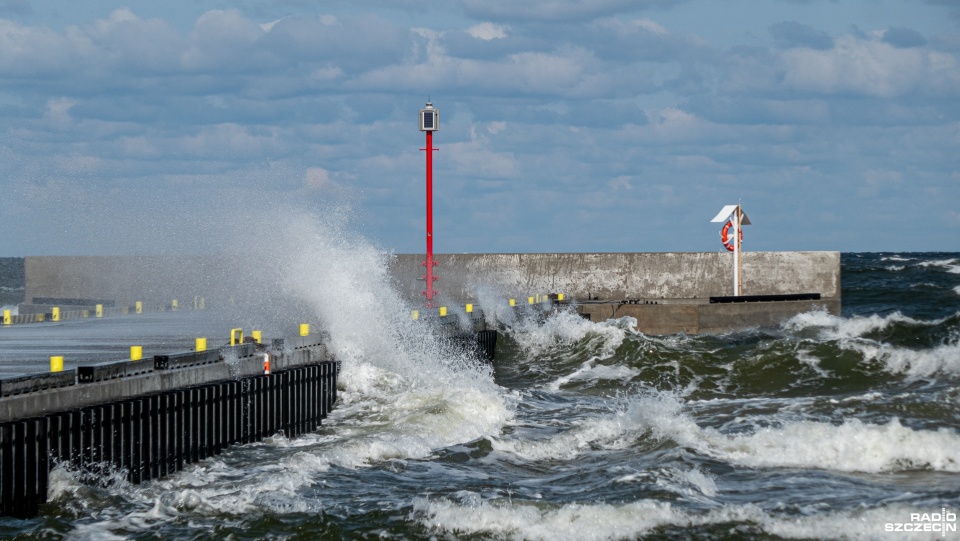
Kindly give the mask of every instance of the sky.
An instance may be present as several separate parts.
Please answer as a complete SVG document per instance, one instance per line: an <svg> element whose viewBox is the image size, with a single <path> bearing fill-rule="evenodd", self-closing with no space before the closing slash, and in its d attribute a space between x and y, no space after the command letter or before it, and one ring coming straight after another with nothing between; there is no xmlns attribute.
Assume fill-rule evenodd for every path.
<svg viewBox="0 0 960 541"><path fill-rule="evenodd" d="M429 99L441 113L434 154L434 252L681 252L722 250L719 224L709 222L724 205L741 203L752 224L744 229L745 251L960 251L960 2L947 0L448 0L443 2L362 0L216 0L126 1L0 0L0 256L213 253L243 246L243 235L264 235L294 214L347 222L348 229L387 251L421 254L425 248L425 135L417 129L418 112Z"/></svg>

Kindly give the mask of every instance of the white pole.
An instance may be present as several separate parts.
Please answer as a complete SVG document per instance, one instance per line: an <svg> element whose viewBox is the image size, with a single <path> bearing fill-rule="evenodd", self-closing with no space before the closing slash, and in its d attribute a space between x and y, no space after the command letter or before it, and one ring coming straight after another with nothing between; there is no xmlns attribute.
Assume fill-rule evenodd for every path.
<svg viewBox="0 0 960 541"><path fill-rule="evenodd" d="M733 272L734 280L734 296L740 296L739 266L740 256L740 241L739 232L741 227L740 210L739 203L734 212L733 223L734 260L734 268Z"/></svg>

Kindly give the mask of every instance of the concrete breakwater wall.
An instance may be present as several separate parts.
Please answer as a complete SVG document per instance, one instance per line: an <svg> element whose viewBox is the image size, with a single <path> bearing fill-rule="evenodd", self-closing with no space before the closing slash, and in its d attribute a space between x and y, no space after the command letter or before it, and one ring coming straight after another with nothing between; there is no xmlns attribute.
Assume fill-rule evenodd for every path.
<svg viewBox="0 0 960 541"><path fill-rule="evenodd" d="M316 429L335 403L339 366L327 354L319 334L276 340L267 350L272 368L266 372L263 353L249 343L218 350L155 356L149 366L128 370L135 362L128 361L79 367L79 379L76 370L0 381L0 494L0 514L18 517L35 516L47 497L49 471L58 464L67 463L91 482L105 482L113 470L123 472L132 484L177 472L188 464L219 454L230 445L256 442L280 432L291 438Z"/></svg>
<svg viewBox="0 0 960 541"><path fill-rule="evenodd" d="M595 321L627 316L636 318L636 330L649 334L702 333L720 333L752 327L773 326L799 313L820 310L839 316L841 307L840 252L747 252L743 254L743 294L750 297L813 294L815 300L768 300L764 302L718 303L716 298L731 295L733 284L732 253L711 252L704 253L466 254L450 254L435 256L438 265L434 272L439 278L434 287L442 298L476 302L492 292L502 297L563 293L565 298L575 302L580 314ZM420 255L398 255L390 268L397 287L410 300L421 298L423 269Z"/></svg>
<svg viewBox="0 0 960 541"><path fill-rule="evenodd" d="M136 300L152 304L169 303L171 299L190 299L206 290L221 290L225 268L235 263L225 258L203 257L112 256L32 256L24 258L25 291L24 302L30 304L36 299L48 298L85 300L89 306L110 302L119 305L132 305Z"/></svg>
<svg viewBox="0 0 960 541"><path fill-rule="evenodd" d="M434 286L445 297L469 301L477 298L482 287L487 286L505 295L524 295L530 292L551 293L562 292L569 299L707 299L712 296L730 295L733 281L732 254L717 252L692 252L686 253L443 254L436 256L438 280ZM840 298L840 252L744 252L743 257L743 295L764 295L798 293L820 293L823 298ZM397 255L390 270L398 288L409 298L418 298L422 289L423 255Z"/></svg>
<svg viewBox="0 0 960 541"><path fill-rule="evenodd" d="M504 296L522 296L534 293L564 293L569 299L705 299L711 296L729 295L732 287L732 254L719 252L690 252L686 253L551 253L509 254L436 254L438 281L435 285L443 296L461 302L477 301L479 288L489 288ZM202 295L209 301L244 290L256 290L264 288L263 277L255 277L246 282L244 273L229 270L251 265L228 258L200 257L45 256L24 258L25 302L30 304L34 298L66 298L110 301L128 306L137 300L160 303ZM744 252L743 257L743 295L760 295L816 292L826 299L840 298L840 252ZM390 262L389 272L399 291L410 299L420 299L424 272L421 254L398 254Z"/></svg>
<svg viewBox="0 0 960 541"><path fill-rule="evenodd" d="M596 320L629 315L638 319L637 329L652 334L723 332L744 327L773 325L797 313L822 309L836 315L840 314L840 252L744 252L742 264L743 294L748 296L812 293L820 296L814 301L762 302L721 306L710 304L710 297L731 295L733 281L732 254L723 252L693 252L685 253L558 253L520 254L436 254L438 303L462 304L559 293L580 304L579 312ZM103 300L126 306L138 301L162 303L204 295L208 306L215 306L244 292L255 294L260 305L270 292L263 287L271 282L256 272L231 272L251 264L222 258L60 257L29 257L25 259L25 302L40 298L82 299L90 305ZM389 259L389 274L398 291L413 304L423 302L423 255L402 253ZM588 302L602 300L599 307Z"/></svg>

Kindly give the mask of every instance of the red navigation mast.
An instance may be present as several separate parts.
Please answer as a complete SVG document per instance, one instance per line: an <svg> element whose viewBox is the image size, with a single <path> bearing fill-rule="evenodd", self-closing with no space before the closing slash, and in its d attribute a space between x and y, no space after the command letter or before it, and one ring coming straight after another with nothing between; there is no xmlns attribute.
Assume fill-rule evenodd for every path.
<svg viewBox="0 0 960 541"><path fill-rule="evenodd" d="M422 293L426 296L426 306L429 308L433 306L432 300L434 295L433 282L437 280L433 273L433 267L437 265L433 258L433 243L432 190L432 154L435 149L432 146L432 132L439 130L439 111L433 107L432 103L428 101L423 109L419 113L419 129L426 133L426 147L421 149L426 152L426 259L422 264L426 269L426 275L421 279L425 280L426 288Z"/></svg>

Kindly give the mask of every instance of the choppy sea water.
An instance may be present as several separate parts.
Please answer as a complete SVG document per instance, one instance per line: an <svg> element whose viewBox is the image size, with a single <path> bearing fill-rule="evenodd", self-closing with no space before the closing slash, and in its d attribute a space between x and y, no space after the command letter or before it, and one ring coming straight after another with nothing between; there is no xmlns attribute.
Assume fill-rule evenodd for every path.
<svg viewBox="0 0 960 541"><path fill-rule="evenodd" d="M261 444L236 447L165 479L134 486L118 480L107 488L84 485L66 468L57 468L43 515L31 520L0 519L0 537L18 539L625 539L958 539L955 514L960 506L960 254L843 254L843 316L814 312L797 316L777 327L706 336L648 336L632 331L629 318L593 323L563 312L542 323L521 318L508 322L493 366L479 364L446 346L410 319L401 300L392 301L382 271L350 279L328 274L323 289L303 291L304 298L315 305L343 365L339 406L316 433L292 440L279 435ZM344 311L340 291L349 291L355 310ZM73 336L86 332L64 325Z"/></svg>

